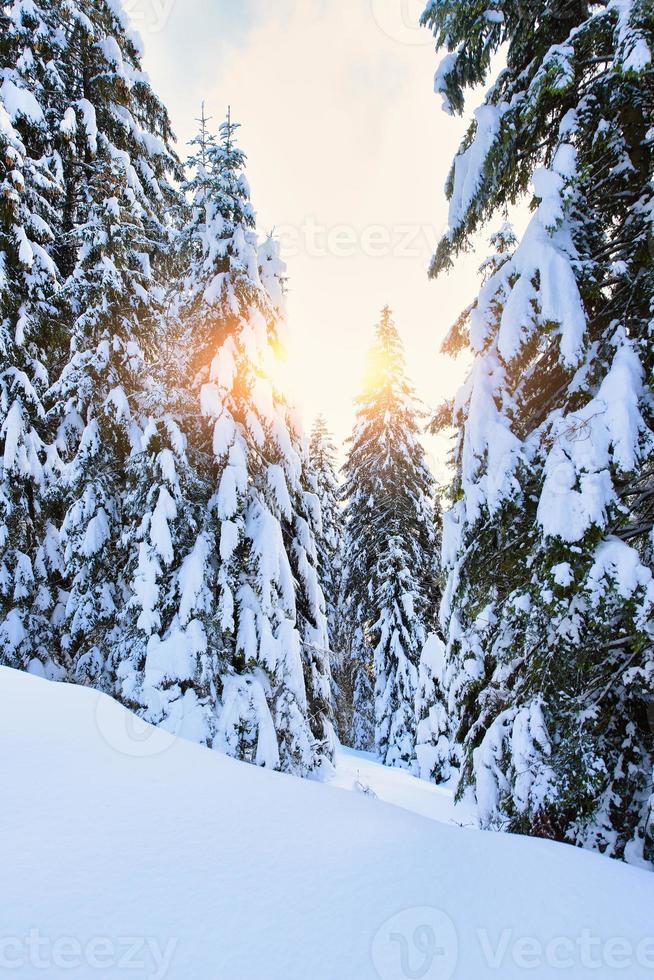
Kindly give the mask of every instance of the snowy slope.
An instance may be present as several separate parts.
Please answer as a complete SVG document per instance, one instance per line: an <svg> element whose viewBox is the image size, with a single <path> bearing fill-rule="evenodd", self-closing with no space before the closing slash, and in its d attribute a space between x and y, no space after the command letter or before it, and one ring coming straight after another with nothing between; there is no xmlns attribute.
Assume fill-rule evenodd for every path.
<svg viewBox="0 0 654 980"><path fill-rule="evenodd" d="M379 799L437 821L473 829L479 826L473 802L454 803L454 788L440 787L411 775L405 770L390 768L381 764L369 753L355 751L341 746L337 751L335 777L329 782L330 786L362 792L368 789Z"/></svg>
<svg viewBox="0 0 654 980"><path fill-rule="evenodd" d="M642 942L654 932L654 876L565 846L458 829L369 797L248 767L141 725L116 704L88 690L55 685L6 670L0 670L1 783L5 793L0 813L2 905L0 924L0 973L23 978L151 978L177 980L366 980L523 978L527 962L531 977L612 977L615 963L627 960L629 980L653 976L654 945Z"/></svg>

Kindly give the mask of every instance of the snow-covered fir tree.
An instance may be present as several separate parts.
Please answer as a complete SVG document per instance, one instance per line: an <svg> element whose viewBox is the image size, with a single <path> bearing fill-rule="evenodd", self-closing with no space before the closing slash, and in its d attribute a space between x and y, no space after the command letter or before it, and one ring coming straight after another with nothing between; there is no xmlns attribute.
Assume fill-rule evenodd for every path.
<svg viewBox="0 0 654 980"><path fill-rule="evenodd" d="M134 452L128 463L123 512L124 528L121 542L127 556L126 573L131 594L118 621L118 638L113 656L116 664L117 690L121 700L149 722L196 742L211 746L216 726L220 638L215 615L215 582L218 560L215 522L207 506L210 494L205 462L192 453L185 430L191 416L189 390L175 365L165 375L166 390L161 390L142 435L140 451Z"/></svg>
<svg viewBox="0 0 654 980"><path fill-rule="evenodd" d="M343 669L344 663L339 632L339 610L342 569L344 521L336 459L336 447L323 415L316 418L312 429L310 447L311 477L320 506L320 524L317 539L318 566L321 585L325 599L330 649L332 653L331 664L334 706L340 735L344 738L349 729L350 720L348 706L352 702L347 690L348 677Z"/></svg>
<svg viewBox="0 0 654 980"><path fill-rule="evenodd" d="M212 462L204 422L199 411L196 378L198 353L192 325L181 315L185 292L175 276L185 275L197 244L191 223L176 236L172 253L162 256L174 282L163 309L164 326L157 333L157 346L148 365L147 383L142 385L139 399L142 412L140 443L130 457L126 473L121 544L125 555L125 577L129 594L119 617L114 656L117 692L122 701L149 722L203 745L213 745L220 697L221 634L216 613L216 581L219 561L218 524L208 505L212 494ZM205 179L206 145L210 140L203 115L201 137L192 141L193 152L188 163L193 177L184 185L196 205ZM189 206L182 200L178 213L189 215Z"/></svg>
<svg viewBox="0 0 654 980"><path fill-rule="evenodd" d="M298 448L302 465L302 470L291 521L285 524L284 532L287 539L292 572L296 586L297 623L300 635L309 720L313 736L317 741L317 766L329 771L336 749L334 693L331 666L333 659L326 602L320 579L318 544L322 526L320 502L316 493L309 443L303 436L300 419L294 410L288 410L287 423L293 442ZM265 269L262 267L262 277L265 283ZM265 247L264 254L269 254L269 248Z"/></svg>
<svg viewBox="0 0 654 980"><path fill-rule="evenodd" d="M59 276L50 254L56 232L55 219L62 195L60 174L46 115L49 83L49 64L57 49L51 13L37 3L2 3L0 13L0 662L61 680L65 670L53 639L52 620L58 592L52 583L58 563L57 532L48 517L47 500L54 464L45 399L49 383L50 354L58 350L59 338L52 325L55 320L53 302Z"/></svg>
<svg viewBox="0 0 654 980"><path fill-rule="evenodd" d="M452 752L451 729L447 703L445 683L445 647L443 641L436 633L432 633L425 644L420 656L415 704L416 724L416 755L419 774L421 778L438 783L446 782L452 774Z"/></svg>
<svg viewBox="0 0 654 980"><path fill-rule="evenodd" d="M243 153L236 144L236 127L229 118L220 128L218 141L201 136L192 190L195 196L192 220L185 236L194 244L183 313L193 357L202 413L209 421L208 451L213 459L214 492L208 506L217 521L220 559L216 583L216 612L220 633L220 703L214 744L234 756L265 766L305 775L332 757L335 745L331 720L329 656L324 600L319 586L315 540L316 506L305 474L306 448L297 431L291 411L273 384L271 371L283 337L284 268L274 242L268 240L259 248Z"/></svg>
<svg viewBox="0 0 654 980"><path fill-rule="evenodd" d="M118 614L131 595L127 578L129 554L122 536L126 472L134 472L134 458L142 451L146 414L147 375L162 331L163 289L157 277L158 264L169 248L165 211L178 200L171 182L179 173L167 112L148 85L140 65L140 56L118 5L105 1L63 4L62 29L67 51L58 72L64 89L63 115L59 124L66 204L63 211L61 265L67 272L60 294L60 313L70 332L70 354L52 391L51 414L58 423L57 449L65 464L61 484L61 535L67 597L60 619L61 645L71 663L71 679L115 692L116 653L120 637Z"/></svg>
<svg viewBox="0 0 654 980"><path fill-rule="evenodd" d="M312 468L315 479L315 492L320 502L321 514L321 530L318 540L318 564L321 582L325 598L330 636L335 640L337 633L337 623L342 557L343 518L340 497L340 485L337 473L336 448L323 416L318 416L314 423L311 434L310 453Z"/></svg>
<svg viewBox="0 0 654 980"><path fill-rule="evenodd" d="M598 4L577 0L495 0L484 4L431 2L423 18L449 51L436 76L448 112L462 112L466 89L487 82L496 51L506 50L506 65L492 83L455 160L449 183L450 227L434 258L433 276L447 268L483 223L524 194L531 195L531 220L517 241L502 232L478 297L454 328L447 345L452 351L469 344L475 365L449 412L459 431L454 506L446 517L444 557L450 576L442 614L447 633L446 683L462 765L461 788L474 785L483 825L551 837L635 861L654 856L651 810L654 734L648 716L654 689L652 543L654 437L652 429L653 231L654 15L649 0L612 0Z"/></svg>
<svg viewBox="0 0 654 980"><path fill-rule="evenodd" d="M376 751L385 764L407 768L415 767L415 701L419 656L425 641L434 602L433 550L434 546L433 496L434 484L420 439L421 412L406 374L403 346L389 309L385 308L378 326L370 354L365 388L357 403L357 419L345 467L346 529L343 594L344 627L351 637L349 658L354 698L352 741L357 748L369 748L373 738Z"/></svg>
<svg viewBox="0 0 654 980"><path fill-rule="evenodd" d="M452 753L451 720L447 705L445 677L445 650L441 635L435 631L429 637L421 653L418 671L418 685L415 704L416 726L416 755L419 775L424 779L438 783L447 781L451 776L454 759ZM441 557L443 516L442 502L443 488L437 487L434 497L434 541L432 561L434 587L433 594L432 622L436 623L442 598L443 574ZM437 417L435 432L440 423Z"/></svg>

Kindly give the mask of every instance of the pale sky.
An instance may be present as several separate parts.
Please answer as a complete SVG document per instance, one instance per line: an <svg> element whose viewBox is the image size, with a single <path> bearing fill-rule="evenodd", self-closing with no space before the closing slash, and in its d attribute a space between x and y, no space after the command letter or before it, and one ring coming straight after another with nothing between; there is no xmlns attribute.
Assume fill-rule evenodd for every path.
<svg viewBox="0 0 654 980"><path fill-rule="evenodd" d="M242 124L239 140L249 159L248 173L261 233L275 228L282 241L289 272L290 349L285 374L289 394L301 405L307 429L318 412L324 413L339 442L349 434L353 419L352 401L360 387L366 351L382 306L390 304L407 350L408 369L420 396L431 409L456 391L463 369L437 353L449 325L475 294L477 257L466 257L449 277L430 283L426 271L438 236L446 228L447 204L443 189L452 159L464 130L464 122L444 115L432 84L437 62L433 38L417 24L424 0L183 0L123 0L144 43L144 62L154 87L169 108L183 157L203 99L217 126L231 103L233 117ZM435 469L441 472L441 443L429 447Z"/></svg>

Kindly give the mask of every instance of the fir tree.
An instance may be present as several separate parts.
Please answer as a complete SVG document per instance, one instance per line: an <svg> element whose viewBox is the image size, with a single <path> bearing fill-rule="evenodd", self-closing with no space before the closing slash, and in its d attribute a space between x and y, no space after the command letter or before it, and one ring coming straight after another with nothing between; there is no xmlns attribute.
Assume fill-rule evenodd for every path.
<svg viewBox="0 0 654 980"><path fill-rule="evenodd" d="M477 300L456 325L448 348L471 347L475 358L471 376L450 410L459 431L455 503L446 520L444 555L450 574L443 612L448 638L446 675L463 765L461 788L474 785L484 825L556 838L636 861L653 854L650 806L654 741L647 715L653 688L652 477L654 454L651 399L654 262L652 256L653 13L648 0L589 4L583 0L545 0L527 5L515 0L495 0L494 4L430 3L424 19L450 51L436 77L448 110L461 112L466 88L487 81L493 54L505 45L508 63L492 84L456 158L449 184L450 228L437 251L431 273L438 274L468 242L481 223L531 189L532 217L525 232L515 244L502 238Z"/></svg>
<svg viewBox="0 0 654 980"><path fill-rule="evenodd" d="M420 411L405 372L404 351L388 307L383 312L370 355L366 387L358 402L357 420L346 465L346 534L344 587L345 621L353 636L349 654L353 673L354 713L352 739L356 747L369 747L372 700L375 748L385 764L413 768L415 759L415 701L418 662L433 604L433 558L434 532L432 508L433 481L420 440Z"/></svg>
<svg viewBox="0 0 654 980"><path fill-rule="evenodd" d="M320 507L320 522L317 537L318 571L325 600L330 650L332 654L331 665L333 698L340 735L345 738L351 723L348 706L351 702L351 693L347 689L348 678L345 671L339 629L339 611L343 550L343 516L340 498L340 487L336 469L336 448L323 416L319 416L315 421L311 434L310 455L313 487Z"/></svg>
<svg viewBox="0 0 654 980"><path fill-rule="evenodd" d="M214 523L208 511L209 482L188 449L188 440L181 426L188 422L187 405L175 406L170 396L162 394L142 435L141 451L133 454L128 463L123 511L124 517L123 548L128 557L126 570L131 594L118 621L119 633L113 657L116 663L117 691L121 700L149 722L196 742L211 745L215 731L219 666L217 654L220 642L215 621L215 597L212 585L216 575L217 555ZM180 377L178 390L186 403L184 382ZM172 366L166 382L170 383L176 378Z"/></svg>
<svg viewBox="0 0 654 980"><path fill-rule="evenodd" d="M270 372L281 337L284 270L272 241L259 248L245 167L245 156L235 143L236 126L229 120L221 126L218 142L201 135L193 182L194 203L192 221L185 235L194 245L184 311L204 416L208 419L215 491L209 504L218 526L220 563L217 574L217 619L221 635L221 702L214 745L233 755L269 767L306 774L334 754L324 604L318 582L310 496L305 477L305 452L286 405L273 385Z"/></svg>
<svg viewBox="0 0 654 980"><path fill-rule="evenodd" d="M145 82L136 47L128 35L125 23L115 4L102 1L63 5L62 30L68 44L60 72L67 104L60 124L65 195L60 261L67 274L60 296L61 317L70 325L70 355L52 392L52 415L58 422L58 448L66 464L62 489L62 540L68 595L61 623L61 643L72 664L72 679L114 691L116 663L113 658L119 640L118 613L130 596L126 572L128 557L122 538L125 474L141 450L146 417L145 393L148 372L161 331L163 290L157 278L158 260L168 251L169 239L164 216L167 205L177 199L169 181L178 174L167 113Z"/></svg>
<svg viewBox="0 0 654 980"><path fill-rule="evenodd" d="M289 541L288 549L296 590L297 626L300 633L309 722L313 736L317 743L316 764L329 771L336 749L335 719L332 670L333 655L331 649L327 604L321 583L318 544L323 526L319 501L315 493L315 482L308 443L303 439L300 422L291 411L286 421L293 440L299 446L302 465L302 471L293 509L293 519L285 525L285 534Z"/></svg>
<svg viewBox="0 0 654 980"><path fill-rule="evenodd" d="M449 781L452 771L452 764L457 763L452 750L451 721L448 709L445 676L445 646L439 633L431 633L421 653L418 672L418 684L415 703L416 727L416 755L420 777L438 783ZM441 557L442 545L442 523L443 519L440 487L434 496L434 530L433 573L435 586L433 592L434 603L432 621L436 622L441 599L442 575Z"/></svg>
<svg viewBox="0 0 654 980"><path fill-rule="evenodd" d="M53 297L59 275L51 256L57 210L61 196L60 174L46 115L49 92L49 65L56 47L51 13L38 4L3 3L0 7L0 268L0 662L58 679L65 675L65 667L53 641L53 616L58 594L52 583L58 566L58 537L48 515L47 499L56 467L45 399L49 383L50 351L56 352L60 338L52 326L54 319Z"/></svg>
<svg viewBox="0 0 654 980"><path fill-rule="evenodd" d="M342 515L340 499L340 488L336 468L336 448L323 416L319 416L316 420L311 433L310 456L315 486L315 492L320 505L321 521L321 532L318 539L318 567L326 604L330 637L335 640L337 632L338 607L342 558Z"/></svg>
<svg viewBox="0 0 654 980"><path fill-rule="evenodd" d="M193 237L182 232L176 236L172 255L162 255L172 275L173 285L162 312L165 322L157 334L158 345L148 366L147 383L141 386L139 400L144 416L140 444L127 461L121 544L125 557L125 576L129 593L118 622L118 635L113 656L116 666L117 693L121 700L147 721L198 743L213 744L220 695L221 637L216 614L216 581L219 559L217 523L208 505L212 492L212 469L193 379L197 368L191 327L180 314L184 293L174 273L185 271L185 263L192 261ZM185 202L179 206L180 215L189 213ZM208 139L203 112L203 139ZM200 163L193 155L190 166ZM185 188L193 190L192 180Z"/></svg>
<svg viewBox="0 0 654 980"><path fill-rule="evenodd" d="M447 705L445 685L445 648L443 642L437 634L432 634L428 639L421 653L418 672L418 683L415 703L416 725L416 754L419 774L421 778L438 783L446 782L452 774L452 754L450 722Z"/></svg>

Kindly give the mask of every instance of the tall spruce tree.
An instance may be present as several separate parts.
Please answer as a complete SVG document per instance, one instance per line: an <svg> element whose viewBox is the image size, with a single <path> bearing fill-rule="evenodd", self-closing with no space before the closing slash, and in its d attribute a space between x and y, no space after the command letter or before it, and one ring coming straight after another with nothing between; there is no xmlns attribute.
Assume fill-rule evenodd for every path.
<svg viewBox="0 0 654 980"><path fill-rule="evenodd" d="M333 756L328 645L323 596L319 587L312 497L306 481L306 452L291 413L270 378L283 324L284 269L273 241L259 248L243 153L235 142L237 127L229 118L220 128L218 142L201 135L193 189L195 197L192 220L185 237L195 244L183 310L203 415L209 420L208 450L213 460L214 493L208 505L218 524L220 561L217 573L217 619L221 635L221 702L214 745L235 756L266 766L305 775Z"/></svg>
<svg viewBox="0 0 654 980"><path fill-rule="evenodd" d="M47 416L46 396L50 379L50 368L59 344L53 302L59 274L50 254L56 233L56 214L62 198L61 176L46 114L51 89L50 64L57 47L51 12L38 4L1 3L0 7L0 662L61 680L66 671L53 638L52 621L58 595L51 582L58 564L57 531L49 520L46 501L57 468Z"/></svg>
<svg viewBox="0 0 654 980"><path fill-rule="evenodd" d="M493 81L456 158L449 182L450 228L435 254L433 276L447 267L485 221L524 194L531 195L532 219L517 242L503 233L477 299L455 327L447 348L472 347L475 366L449 413L459 430L455 503L446 520L444 555L450 576L442 613L448 637L446 677L462 765L461 788L475 786L483 825L555 838L635 861L654 856L651 811L654 734L647 717L654 689L652 543L654 436L652 429L653 231L654 14L649 0L597 3L586 0L498 0L484 4L442 1L430 3L423 18L449 52L436 77L448 111L462 112L465 89L488 81L493 55L503 47L507 64Z"/></svg>
<svg viewBox="0 0 654 980"><path fill-rule="evenodd" d="M157 332L157 343L139 399L144 415L140 445L129 458L125 483L122 542L129 595L119 618L115 651L117 692L121 700L147 721L198 743L213 745L220 701L221 635L217 614L216 581L219 561L218 524L208 505L213 491L210 446L198 407L198 391L194 381L198 368L192 326L181 313L184 302L183 280L197 248L187 202L181 201L178 209L188 222L176 237L172 254L162 256L172 274L173 285L166 298L163 329ZM192 176L183 186L196 205L206 181L206 146L210 140L203 115L201 137L192 141L193 152L188 162Z"/></svg>
<svg viewBox="0 0 654 980"><path fill-rule="evenodd" d="M432 496L434 485L420 440L420 410L406 375L403 346L387 307L378 325L370 354L365 390L358 400L357 420L345 468L346 530L344 581L344 620L352 638L349 656L353 674L354 710L352 741L356 747L367 748L373 732L376 751L386 765L408 768L415 767L415 702L418 663L433 605L433 564L434 530Z"/></svg>
<svg viewBox="0 0 654 980"><path fill-rule="evenodd" d="M320 504L321 516L321 530L318 540L318 565L322 587L325 597L329 630L332 646L336 639L343 543L342 538L343 523L339 480L337 475L336 450L333 439L323 416L317 416L311 433L310 454L315 486L315 492Z"/></svg>
<svg viewBox="0 0 654 980"><path fill-rule="evenodd" d="M349 732L351 724L351 693L348 689L348 678L341 646L339 611L342 571L344 522L336 460L336 448L323 416L317 416L311 433L310 452L311 474L312 485L320 507L320 523L316 539L317 545L318 567L321 585L324 594L331 656L332 694L339 735L344 739Z"/></svg>
<svg viewBox="0 0 654 980"><path fill-rule="evenodd" d="M452 763L456 761L452 753L451 720L447 704L445 676L445 648L441 635L434 631L429 637L421 653L418 672L418 685L415 704L416 724L416 756L420 778L440 783L449 780L452 773ZM442 544L442 512L441 489L437 488L434 500L434 537L433 570L435 585L434 596L433 622L437 620L438 609L442 600L442 589L443 579L441 558Z"/></svg>
<svg viewBox="0 0 654 980"><path fill-rule="evenodd" d="M167 113L145 80L138 52L117 5L103 0L80 2L61 5L61 28L67 43L58 72L63 86L63 114L59 125L65 194L60 262L67 274L60 295L60 314L70 329L70 354L52 391L51 415L58 421L58 449L65 462L61 493L62 536L67 598L61 620L61 644L71 663L71 679L116 692L119 609L129 600L128 556L122 536L126 472L134 467L133 457L141 453L146 417L147 376L162 330L163 290L157 275L159 262L170 246L164 211L178 199L171 182L179 174Z"/></svg>

